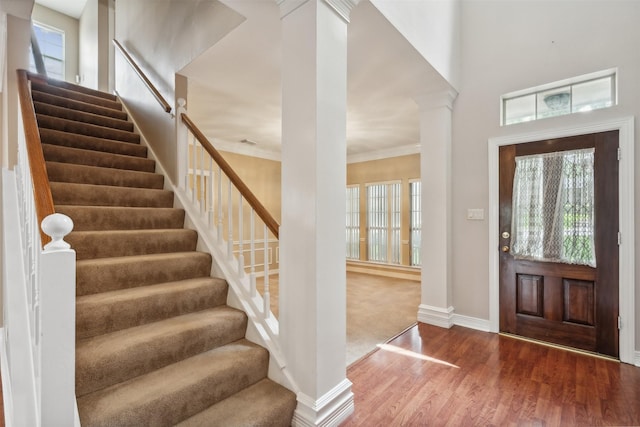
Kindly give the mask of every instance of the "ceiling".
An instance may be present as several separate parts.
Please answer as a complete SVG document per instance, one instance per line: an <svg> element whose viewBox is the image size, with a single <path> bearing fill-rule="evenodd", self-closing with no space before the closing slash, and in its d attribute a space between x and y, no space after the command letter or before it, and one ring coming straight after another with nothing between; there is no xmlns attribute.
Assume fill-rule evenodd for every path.
<svg viewBox="0 0 640 427"><path fill-rule="evenodd" d="M279 159L281 135L281 27L279 9L275 1L253 0L221 0L227 5L246 17L245 21L180 72L189 78L188 111L193 120L217 147L224 150L274 159ZM367 0L363 0L353 9L348 30L348 93L347 150L350 162L419 152L419 129L417 105L413 99L427 92L444 88L444 81L424 59ZM40 4L73 16L83 7L86 0L36 0ZM243 143L242 139L254 141L256 145Z"/></svg>
<svg viewBox="0 0 640 427"><path fill-rule="evenodd" d="M36 3L69 16L79 19L85 6L87 0L36 0L35 3Z"/></svg>

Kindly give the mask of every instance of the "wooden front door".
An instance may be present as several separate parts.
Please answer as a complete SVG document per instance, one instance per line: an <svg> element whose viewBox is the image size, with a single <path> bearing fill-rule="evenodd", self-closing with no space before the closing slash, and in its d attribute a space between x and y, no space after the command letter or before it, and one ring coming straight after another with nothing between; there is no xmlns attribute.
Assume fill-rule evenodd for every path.
<svg viewBox="0 0 640 427"><path fill-rule="evenodd" d="M500 216L499 230L500 234L500 331L617 357L619 353L618 328L618 256L618 131L593 134L500 147L500 186L499 190ZM593 148L593 237L595 260L595 267L558 261L542 261L513 254L511 248L512 222L514 177L516 169L516 157L586 149Z"/></svg>

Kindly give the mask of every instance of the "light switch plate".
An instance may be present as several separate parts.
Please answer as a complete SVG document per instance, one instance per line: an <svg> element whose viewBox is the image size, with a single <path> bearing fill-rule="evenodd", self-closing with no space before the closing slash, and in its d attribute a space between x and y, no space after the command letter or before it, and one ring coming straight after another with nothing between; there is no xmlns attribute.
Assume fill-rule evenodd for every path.
<svg viewBox="0 0 640 427"><path fill-rule="evenodd" d="M471 208L467 210L467 219L470 220L484 220L484 209L471 209Z"/></svg>

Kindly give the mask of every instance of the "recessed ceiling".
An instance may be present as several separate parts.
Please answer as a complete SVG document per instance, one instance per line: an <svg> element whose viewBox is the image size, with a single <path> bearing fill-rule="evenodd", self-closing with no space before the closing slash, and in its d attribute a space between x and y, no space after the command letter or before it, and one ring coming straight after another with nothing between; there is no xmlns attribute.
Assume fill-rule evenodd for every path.
<svg viewBox="0 0 640 427"><path fill-rule="evenodd" d="M189 78L188 113L213 143L220 149L245 153L252 150L256 155L279 152L281 143L281 23L276 1L244 0L240 11L247 19L223 39L186 67L180 72ZM413 98L442 84L442 79L424 59L368 1L362 1L352 12L348 32L348 95L347 150L349 155L354 156L377 152L394 153L418 152L419 134L418 107ZM243 138L258 142L254 147L240 143ZM237 6L236 2L227 2L230 7Z"/></svg>
<svg viewBox="0 0 640 427"><path fill-rule="evenodd" d="M48 8L77 19L79 19L83 11L86 4L87 0L36 0L35 3L39 4Z"/></svg>

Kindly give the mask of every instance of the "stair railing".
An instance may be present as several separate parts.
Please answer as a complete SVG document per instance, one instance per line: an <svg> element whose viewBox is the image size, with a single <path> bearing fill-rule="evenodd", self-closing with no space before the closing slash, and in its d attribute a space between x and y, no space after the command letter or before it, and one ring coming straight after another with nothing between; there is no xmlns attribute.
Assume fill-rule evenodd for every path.
<svg viewBox="0 0 640 427"><path fill-rule="evenodd" d="M122 45L117 40L113 39L112 41L114 45L133 69L164 110L166 113L171 113L172 109L171 105L170 105L153 84L131 56Z"/></svg>
<svg viewBox="0 0 640 427"><path fill-rule="evenodd" d="M270 275L278 265L279 235L279 224L194 123L186 114L185 101L179 98L176 112L178 179L178 189L200 214L203 226L217 239L217 243L225 247L227 261L237 263L234 274L241 283L243 289L233 288L241 293L240 297L249 305L249 311L260 316L257 320L261 322L272 341L277 343L278 324L270 308L271 293L270 286ZM167 112L171 111L170 106L138 65L135 60L117 40L112 41L150 91ZM261 292L258 292L258 278L261 282Z"/></svg>
<svg viewBox="0 0 640 427"><path fill-rule="evenodd" d="M67 216L55 213L26 70L18 70L19 116L24 128L18 130L18 161L13 172L3 172L4 213L3 218L5 267L3 308L5 315L5 343L12 400L10 410L17 425L51 426L75 424L75 251L62 239L73 229L73 222Z"/></svg>
<svg viewBox="0 0 640 427"><path fill-rule="evenodd" d="M270 287L270 275L277 265L279 230L279 224L202 132L187 115L184 100L179 98L177 111L180 188L198 208L201 216L215 234L218 241L225 249L228 260L237 263L237 274L242 281L248 277L244 288L250 301L254 301L258 295L257 278L262 277L261 305L255 308L267 323L272 334L277 336L277 322L273 322L273 317L270 307L271 292Z"/></svg>

